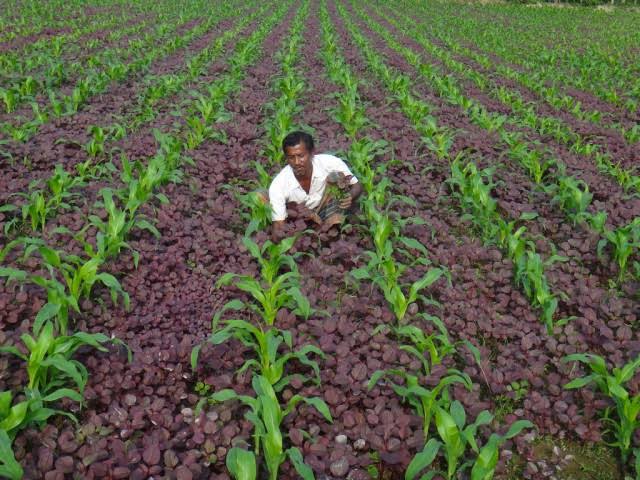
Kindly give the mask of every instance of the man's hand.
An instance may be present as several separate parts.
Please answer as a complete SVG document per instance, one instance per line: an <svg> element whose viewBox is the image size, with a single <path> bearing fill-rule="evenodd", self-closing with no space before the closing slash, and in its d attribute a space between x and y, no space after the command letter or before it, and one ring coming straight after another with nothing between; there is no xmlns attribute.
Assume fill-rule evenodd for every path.
<svg viewBox="0 0 640 480"><path fill-rule="evenodd" d="M354 201L357 200L362 193L362 186L359 182L352 185L348 196L339 202L340 208L345 210L350 208Z"/></svg>
<svg viewBox="0 0 640 480"><path fill-rule="evenodd" d="M345 196L339 203L340 208L345 210L349 208L352 204L353 200L350 192L349 195Z"/></svg>

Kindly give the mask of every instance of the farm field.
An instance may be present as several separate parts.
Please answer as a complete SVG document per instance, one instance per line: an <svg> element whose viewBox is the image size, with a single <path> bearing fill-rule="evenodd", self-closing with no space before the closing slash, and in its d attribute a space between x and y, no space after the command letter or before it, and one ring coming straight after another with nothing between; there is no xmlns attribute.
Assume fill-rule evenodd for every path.
<svg viewBox="0 0 640 480"><path fill-rule="evenodd" d="M62 2L11 1L0 16L0 479L330 479L615 480L640 479L640 58L640 10L403 0L369 3L355 0ZM275 244L269 238L270 213L256 196L285 164L281 140L298 128L314 135L317 153L331 152L345 160L364 187L358 210L337 228L318 230L304 210L290 207L285 239Z"/></svg>

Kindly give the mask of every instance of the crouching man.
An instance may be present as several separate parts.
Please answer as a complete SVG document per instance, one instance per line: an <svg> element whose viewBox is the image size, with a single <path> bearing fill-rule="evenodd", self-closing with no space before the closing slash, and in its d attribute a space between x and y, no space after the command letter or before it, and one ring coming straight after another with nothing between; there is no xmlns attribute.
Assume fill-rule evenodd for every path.
<svg viewBox="0 0 640 480"><path fill-rule="evenodd" d="M271 183L268 194L269 200L272 210L272 238L278 242L283 236L284 224L287 217L286 203L291 202L303 204L313 212L313 219L325 229L344 221L346 213L362 193L362 187L343 160L330 154L314 154L314 142L312 136L305 132L295 131L285 136L282 146L288 165L279 172Z"/></svg>

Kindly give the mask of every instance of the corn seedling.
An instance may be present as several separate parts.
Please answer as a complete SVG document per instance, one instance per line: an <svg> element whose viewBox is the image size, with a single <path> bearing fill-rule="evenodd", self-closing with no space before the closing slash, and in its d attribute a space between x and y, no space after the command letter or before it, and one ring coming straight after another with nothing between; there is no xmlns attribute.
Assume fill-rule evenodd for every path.
<svg viewBox="0 0 640 480"><path fill-rule="evenodd" d="M332 423L332 418L327 405L322 399L315 397L309 398L298 395L292 396L283 408L280 404L272 385L265 377L258 375L253 375L252 385L257 397L241 395L232 390L222 390L213 394L208 399L210 403L217 403L232 400L238 400L251 409L244 416L254 425L254 451L251 452L234 447L230 464L230 471L237 480L255 480L256 476L250 476L257 471L256 458L261 452L268 474L268 479L277 480L280 466L284 461L288 457L299 475L305 480L310 480L314 478L313 472L303 461L300 451L294 447L285 450L283 445L284 441L280 426L285 417L291 413L301 401L313 407L328 421Z"/></svg>
<svg viewBox="0 0 640 480"><path fill-rule="evenodd" d="M608 432L612 433L615 440L610 444L620 450L623 465L629 465L632 449L636 459L636 474L640 476L640 471L637 467L640 457L640 448L633 449L633 435L640 427L640 394L631 395L624 385L630 381L640 368L640 357L628 363L621 368L608 369L604 359L596 354L574 354L564 357L563 362L579 362L588 367L590 371L588 375L577 378L565 385L565 389L578 389L594 383L600 391L614 403L614 407L607 407L604 412L604 420L608 428Z"/></svg>
<svg viewBox="0 0 640 480"><path fill-rule="evenodd" d="M640 218L637 218L628 224L613 230L604 228L601 234L604 237L598 242L597 251L601 257L605 247L610 246L613 252L613 260L617 263L619 271L618 276L618 282L622 282L626 273L629 259L634 252L640 247Z"/></svg>
<svg viewBox="0 0 640 480"><path fill-rule="evenodd" d="M461 403L454 399L448 409L436 405L435 418L436 428L441 441L433 438L428 441L422 451L415 456L409 465L405 474L405 480L412 480L418 477L420 472L431 466L440 450L443 450L447 466L447 472L431 469L419 479L430 479L438 475L442 475L449 480L458 478L461 473L471 467L471 480L489 480L493 478L499 455L499 448L507 440L516 436L525 428L532 428L533 424L526 420L520 420L513 423L505 435L500 435L494 433L483 447L479 448L476 438L478 428L491 422L493 418L492 414L486 410L481 412L473 423L466 425L466 413ZM477 455L475 461L467 461L460 464L469 448Z"/></svg>
<svg viewBox="0 0 640 480"><path fill-rule="evenodd" d="M412 355L422 363L424 374L429 375L433 366L441 364L444 357L455 352L455 345L451 343L448 336L448 332L444 324L439 318L430 315L422 314L425 319L436 327L437 331L428 335L422 328L412 325L404 325L394 329L394 333L403 340L410 340L411 344L401 344L400 349Z"/></svg>
<svg viewBox="0 0 640 480"><path fill-rule="evenodd" d="M308 318L312 312L309 302L300 291L299 275L293 256L286 253L291 249L296 238L292 237L285 239L278 243L267 241L260 247L248 237L243 237L243 243L260 266L260 278L232 273L226 273L217 281L216 286L233 284L238 288L250 294L256 303L241 304L259 315L263 322L268 326L272 326L278 311L285 306L304 318ZM286 266L291 270L285 273L280 273L281 268Z"/></svg>
<svg viewBox="0 0 640 480"><path fill-rule="evenodd" d="M225 342L232 337L238 339L243 345L252 349L256 355L258 359L249 359L239 368L239 373L251 368L256 373L267 379L276 391L281 391L291 380L290 376L283 378L284 370L287 363L292 360L296 360L314 370L316 383L320 384L320 374L317 362L308 357L313 353L324 359L324 354L315 346L307 345L296 351L292 351L292 338L290 332L280 330L274 327L268 327L266 331L243 320L226 320L223 327L211 335L207 342L217 345ZM194 369L197 361L199 346L192 353L191 362ZM278 353L282 345L286 346L289 351L283 354ZM298 376L305 380L305 376Z"/></svg>
<svg viewBox="0 0 640 480"><path fill-rule="evenodd" d="M86 344L104 352L108 350L102 345L111 340L103 334L90 334L83 332L78 332L70 336L55 336L53 323L46 322L34 338L28 334L22 334L21 339L29 354L24 356L15 346L8 346L0 347L0 352L10 353L26 361L29 380L27 391L32 392L33 396L40 395L44 401L52 401L63 396L68 397L81 403L83 393L88 377L86 367L80 362L71 358L78 349Z"/></svg>
<svg viewBox="0 0 640 480"><path fill-rule="evenodd" d="M122 248L131 249L126 239L130 231L136 228L148 231L157 237L161 236L157 229L147 220L143 217L135 214L138 205L137 201L130 205L130 209L119 209L116 205L113 199L113 193L111 189L106 188L101 190L103 200L102 205L107 214L106 222L96 215L89 215L89 224L97 228L98 232L96 238L97 249L95 253L90 245L85 244L85 248L92 257L99 256L104 259L118 255ZM137 266L138 253L133 251L135 265Z"/></svg>
<svg viewBox="0 0 640 480"><path fill-rule="evenodd" d="M557 203L563 211L567 213L574 223L583 218L587 208L591 203L593 196L589 191L588 185L584 181L575 179L574 177L566 176L558 178L557 183L547 188L546 191L553 195L552 203Z"/></svg>
<svg viewBox="0 0 640 480"><path fill-rule="evenodd" d="M272 213L271 206L264 194L257 192L250 192L245 194L235 194L236 198L242 207L243 211L242 216L248 223L244 236L250 237L253 233L263 230L271 224Z"/></svg>
<svg viewBox="0 0 640 480"><path fill-rule="evenodd" d="M19 101L19 93L16 89L12 88L0 88L0 98L3 102L5 106L6 113L13 113Z"/></svg>
<svg viewBox="0 0 640 480"><path fill-rule="evenodd" d="M411 405L415 411L423 420L423 431L426 439L428 438L431 422L436 406L441 403L448 404L449 400L448 387L458 382L471 391L472 383L468 375L455 369L449 369L446 375L439 380L437 385L430 389L420 385L418 374L429 376L430 366L426 361L420 361L427 370L413 374L400 369L377 370L371 377L368 383L368 389L370 390L384 379L384 383L390 385L394 392ZM397 383L394 378L400 378L404 383ZM424 356L419 355L424 360Z"/></svg>

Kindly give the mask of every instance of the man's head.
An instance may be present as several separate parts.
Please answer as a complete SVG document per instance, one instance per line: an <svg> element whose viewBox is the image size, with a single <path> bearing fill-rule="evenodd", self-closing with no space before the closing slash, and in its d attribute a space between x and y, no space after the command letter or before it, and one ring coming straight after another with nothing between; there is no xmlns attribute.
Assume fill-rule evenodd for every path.
<svg viewBox="0 0 640 480"><path fill-rule="evenodd" d="M307 178L312 174L312 160L314 149L314 142L312 136L307 133L299 131L294 131L286 136L283 141L283 150L287 161L293 170L297 179Z"/></svg>

